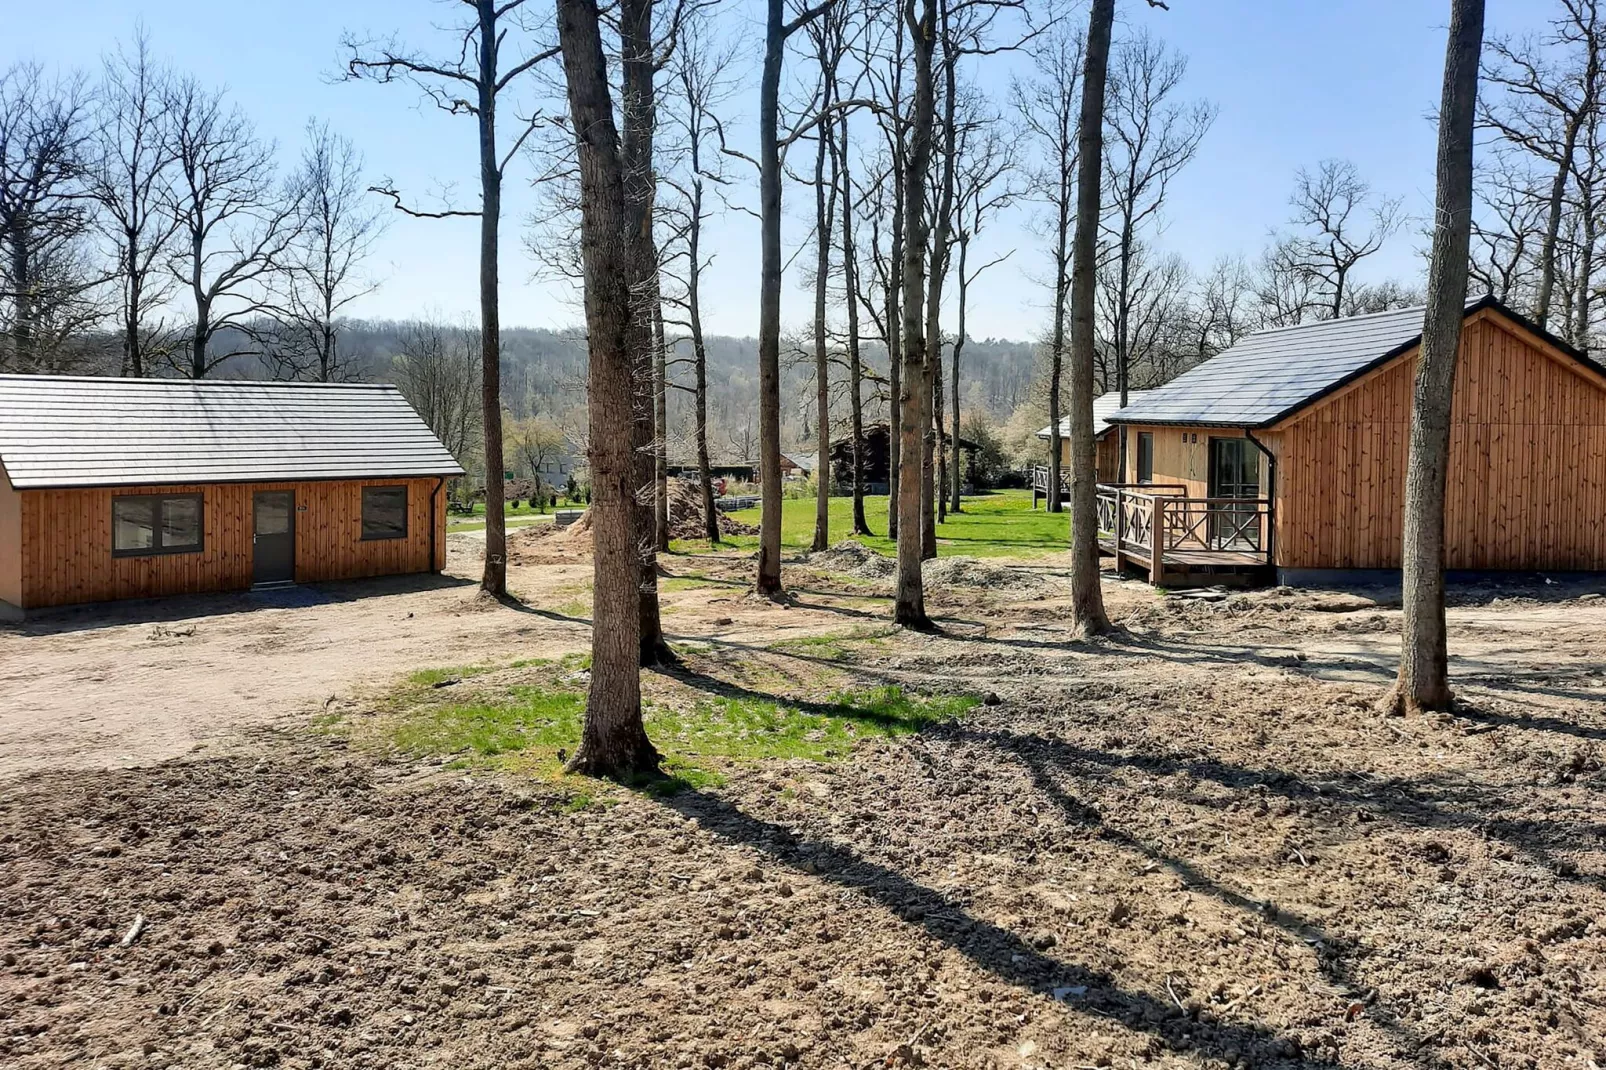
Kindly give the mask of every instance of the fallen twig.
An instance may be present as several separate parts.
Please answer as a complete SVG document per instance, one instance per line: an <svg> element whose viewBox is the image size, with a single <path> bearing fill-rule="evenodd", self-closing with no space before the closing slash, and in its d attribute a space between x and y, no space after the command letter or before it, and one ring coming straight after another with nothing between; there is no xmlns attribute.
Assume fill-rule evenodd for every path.
<svg viewBox="0 0 1606 1070"><path fill-rule="evenodd" d="M127 949L142 933L146 926L145 916L138 912L131 926L122 939L120 946Z"/></svg>

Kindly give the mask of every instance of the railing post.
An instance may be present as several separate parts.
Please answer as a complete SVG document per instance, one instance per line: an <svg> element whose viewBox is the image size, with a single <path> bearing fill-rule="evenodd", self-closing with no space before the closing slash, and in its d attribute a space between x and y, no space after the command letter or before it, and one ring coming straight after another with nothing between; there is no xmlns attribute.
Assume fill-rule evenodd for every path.
<svg viewBox="0 0 1606 1070"><path fill-rule="evenodd" d="M1125 503L1124 499L1126 491L1117 487L1114 491L1114 532L1115 568L1118 574L1124 571L1126 564L1126 558L1124 552L1124 540L1125 532L1124 517Z"/></svg>
<svg viewBox="0 0 1606 1070"><path fill-rule="evenodd" d="M1165 495L1155 494L1151 499L1151 533L1150 582L1155 585L1161 585L1164 574L1164 553L1165 549L1164 524Z"/></svg>

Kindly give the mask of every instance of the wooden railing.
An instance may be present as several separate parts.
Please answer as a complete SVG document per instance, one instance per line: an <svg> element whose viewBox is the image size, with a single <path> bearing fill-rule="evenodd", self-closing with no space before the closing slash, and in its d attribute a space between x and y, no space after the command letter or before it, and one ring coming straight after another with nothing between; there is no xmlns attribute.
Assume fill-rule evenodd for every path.
<svg viewBox="0 0 1606 1070"><path fill-rule="evenodd" d="M1245 554L1269 563L1272 505L1268 499L1204 498L1186 497L1187 487L1179 485L1131 484L1098 484L1097 493L1099 539L1106 549L1119 555L1131 554L1147 559L1156 578L1163 572L1163 556L1167 553L1240 560Z"/></svg>

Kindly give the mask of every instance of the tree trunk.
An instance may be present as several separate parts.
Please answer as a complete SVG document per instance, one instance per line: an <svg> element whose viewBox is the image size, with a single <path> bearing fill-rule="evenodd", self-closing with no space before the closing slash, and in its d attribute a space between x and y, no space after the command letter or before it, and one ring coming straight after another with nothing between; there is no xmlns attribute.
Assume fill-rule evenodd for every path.
<svg viewBox="0 0 1606 1070"><path fill-rule="evenodd" d="M124 374L139 378L144 376L144 356L140 332L143 304L142 275L138 267L139 245L137 236L125 233L127 265L127 287L124 310Z"/></svg>
<svg viewBox="0 0 1606 1070"><path fill-rule="evenodd" d="M934 445L933 450L935 523L947 522L947 446L945 429L944 374L940 353L932 368L933 385L933 429ZM928 559L936 557L935 524L923 550Z"/></svg>
<svg viewBox="0 0 1606 1070"><path fill-rule="evenodd" d="M1097 230L1099 226L1105 89L1115 0L1093 0L1086 49L1078 142L1077 214L1073 246L1071 292L1071 475L1072 629L1081 636L1106 633L1109 629L1099 578L1096 509L1096 467L1093 419L1094 321Z"/></svg>
<svg viewBox="0 0 1606 1070"><path fill-rule="evenodd" d="M957 513L962 512L962 450L960 444L960 386L961 352L966 339L968 290L967 269L969 235L962 232L959 241L959 252L957 268L958 308L957 332L952 346L951 402L951 453L952 459L950 512Z"/></svg>
<svg viewBox="0 0 1606 1070"><path fill-rule="evenodd" d="M830 274L830 254L838 189L832 153L829 157L832 172L827 181L828 161L829 123L821 123L816 144L815 179L816 209L816 252L814 310L814 335L816 390L816 512L812 550L825 550L830 544L830 456L829 351L827 341L827 290ZM831 105L834 70L826 71L822 62L823 91L821 107L827 110ZM822 58L828 46L822 46Z"/></svg>
<svg viewBox="0 0 1606 1070"><path fill-rule="evenodd" d="M943 0L940 6L943 49L943 119L942 168L938 202L931 219L930 255L931 260L926 309L926 375L930 391L927 401L927 422L922 473L923 518L922 555L927 560L937 557L936 524L943 500L938 491L942 428L942 373L940 317L943 289L948 271L955 182L956 148L957 53L949 32L949 12L947 0Z"/></svg>
<svg viewBox="0 0 1606 1070"><path fill-rule="evenodd" d="M706 536L712 545L721 541L714 493L707 433L708 418L707 356L700 311L700 250L703 186L701 177L696 177L693 184L693 199L688 240L689 261L687 301L694 358L695 392L696 447ZM694 155L694 174L697 163Z"/></svg>
<svg viewBox="0 0 1606 1070"><path fill-rule="evenodd" d="M657 582L657 361L654 326L658 313L658 257L653 232L654 189L653 142L656 117L652 33L653 0L622 0L619 9L623 85L621 154L625 205L633 252L629 285L631 305L627 336L633 356L635 392L633 396L636 485L635 536L639 562L640 663L644 666L672 663L675 659L663 636Z"/></svg>
<svg viewBox="0 0 1606 1070"><path fill-rule="evenodd" d="M885 304L889 369L888 497L888 538L896 542L899 535L903 436L902 373L903 346L902 313L903 263L906 241L905 182L906 162L901 136L893 147L893 215L890 238L888 281ZM894 102L896 108L902 102Z"/></svg>
<svg viewBox="0 0 1606 1070"><path fill-rule="evenodd" d="M1061 412L1062 374L1066 341L1066 318L1069 284L1069 259L1068 244L1071 227L1070 197L1071 185L1065 169L1068 162L1062 158L1056 221L1054 315L1050 347L1049 396L1050 453L1048 470L1049 484L1045 507L1051 513L1061 512L1062 458Z"/></svg>
<svg viewBox="0 0 1606 1070"><path fill-rule="evenodd" d="M911 117L907 132L908 150L903 178L905 228L902 267L902 373L900 385L900 436L895 623L912 628L927 630L932 626L924 606L922 569L924 532L928 525L923 473L930 422L930 398L924 309L928 231L925 200L933 137L934 113L932 58L936 28L935 0L922 0L920 15L915 14L914 0L910 0L905 11L915 62L915 90Z"/></svg>
<svg viewBox="0 0 1606 1070"><path fill-rule="evenodd" d="M661 279L655 262L652 281L654 374L654 489L656 550L661 553L669 551L670 535L669 501L667 483L667 348L662 310Z"/></svg>
<svg viewBox="0 0 1606 1070"><path fill-rule="evenodd" d="M18 223L11 236L12 279L15 289L13 298L14 320L12 328L13 354L17 371L26 373L37 372L34 361L34 312L32 303L33 291L29 250L30 242L26 223Z"/></svg>
<svg viewBox="0 0 1606 1070"><path fill-rule="evenodd" d="M762 241L759 340L759 406L760 428L759 457L761 492L760 542L755 592L768 598L778 598L782 590L780 570L782 507L782 481L780 467L780 382L779 360L782 269L781 228L781 180L779 134L779 89L786 43L785 0L767 0L767 24L760 96L760 208Z"/></svg>
<svg viewBox="0 0 1606 1070"><path fill-rule="evenodd" d="M499 276L499 235L501 176L496 144L496 104L497 56L499 41L495 0L476 0L479 22L478 114L482 195L480 265L483 454L486 472L486 543L481 589L499 599L506 596L506 541L503 443L500 383Z"/></svg>
<svg viewBox="0 0 1606 1070"><path fill-rule="evenodd" d="M659 757L643 729L639 667L638 564L632 520L635 479L631 441L633 356L628 335L632 304L628 280L633 273L634 250L626 216L623 175L595 0L557 0L558 25L580 173L585 306L589 345L588 407L594 553L594 578L591 679L581 742L568 771L600 776L627 777L656 771Z"/></svg>
<svg viewBox="0 0 1606 1070"><path fill-rule="evenodd" d="M845 112L839 119L840 141L838 172L841 186L843 275L846 293L847 343L851 427L852 533L856 535L871 535L865 512L863 413L863 377L859 333L858 283L855 245L853 235L853 202L849 150L849 129L847 116Z"/></svg>
<svg viewBox="0 0 1606 1070"><path fill-rule="evenodd" d="M1473 191L1474 118L1484 17L1484 0L1452 0L1438 138L1436 207L1424 325L1416 369L1405 494L1402 582L1403 623L1401 659L1397 681L1384 704L1402 713L1449 709L1454 702L1448 679L1444 587L1444 503L1450 447L1454 376L1464 320Z"/></svg>

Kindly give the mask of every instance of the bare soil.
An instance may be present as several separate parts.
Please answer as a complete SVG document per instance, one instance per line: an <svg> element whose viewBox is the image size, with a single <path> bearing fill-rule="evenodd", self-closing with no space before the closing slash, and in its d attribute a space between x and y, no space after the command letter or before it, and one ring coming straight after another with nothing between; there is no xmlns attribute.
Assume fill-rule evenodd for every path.
<svg viewBox="0 0 1606 1070"><path fill-rule="evenodd" d="M669 571L701 576L666 596L675 633L698 643L680 677L726 691L781 691L816 669L859 681L989 696L971 715L907 739L862 745L844 762L731 763L724 786L660 797L578 781L553 783L388 759L312 728L325 694L361 710L366 690L415 668L585 646L585 620L556 610L589 577L585 562L563 556L513 573L524 607L480 606L470 586L374 591L374 597L183 616L0 631L0 685L33 705L0 714L8 770L0 791L0 1062L9 1067L878 1067L1297 1066L1598 1069L1606 1055L1606 600L1587 584L1461 589L1450 613L1459 713L1431 718L1384 718L1372 706L1389 676L1400 616L1385 594L1275 591L1178 598L1110 578L1105 595L1122 632L1104 641L1068 640L1061 562L1032 562L1030 583L938 586L930 600L946 631L864 643L826 665L807 647L771 648L775 637L844 632L887 616L865 577L792 568L793 601L784 607L745 598L746 556L670 560Z"/></svg>

